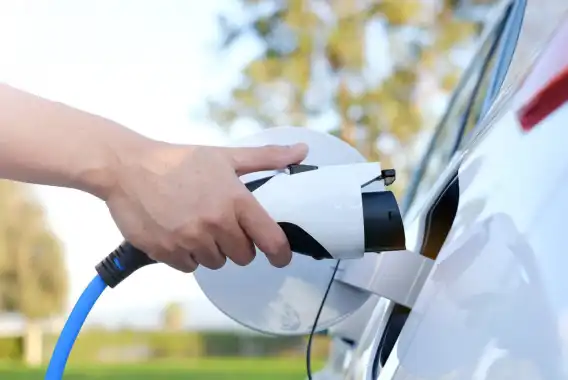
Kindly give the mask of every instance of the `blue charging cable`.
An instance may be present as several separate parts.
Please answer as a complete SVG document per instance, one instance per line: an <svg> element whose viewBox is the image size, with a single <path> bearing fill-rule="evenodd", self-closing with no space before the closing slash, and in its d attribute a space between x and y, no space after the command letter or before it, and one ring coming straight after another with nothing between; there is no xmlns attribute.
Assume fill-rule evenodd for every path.
<svg viewBox="0 0 568 380"><path fill-rule="evenodd" d="M58 380L62 379L67 360L77 337L89 313L96 302L107 286L100 276L96 275L84 291L74 307L70 315L63 328L53 352L45 377L46 380Z"/></svg>
<svg viewBox="0 0 568 380"><path fill-rule="evenodd" d="M96 302L107 287L113 288L134 272L142 267L156 262L151 259L143 252L137 249L130 244L125 242L98 264L96 268L98 273L93 279L83 292L75 305L64 326L53 351L52 356L45 375L45 380L62 380L67 361L77 337L88 315Z"/></svg>

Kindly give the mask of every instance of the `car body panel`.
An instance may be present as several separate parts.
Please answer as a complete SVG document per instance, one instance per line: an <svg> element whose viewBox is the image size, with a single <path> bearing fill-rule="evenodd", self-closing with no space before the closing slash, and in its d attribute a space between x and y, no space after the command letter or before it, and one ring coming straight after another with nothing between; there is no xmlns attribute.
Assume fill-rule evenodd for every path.
<svg viewBox="0 0 568 380"><path fill-rule="evenodd" d="M332 327L328 331L329 335L334 337L332 345L330 359L338 357L333 351L335 347L339 347L346 353L348 349L343 346L349 346L354 350L357 337L359 337L368 324L370 318L374 324L381 324L382 322L378 320L376 314L373 316L373 309L381 297L373 296L367 301L366 305L354 312L352 316ZM497 33L498 25L501 21L503 17L504 9L514 1L512 0L503 0L487 19L484 33L480 40L486 40L488 36ZM467 87L464 89L458 89L458 92L469 93L473 90L476 75L479 75L479 68L473 69L468 69L463 75L474 80L467 79L465 85L462 84L458 87ZM407 227L407 241L417 246L422 242L418 239L423 235L417 230L415 234L416 238L409 238L409 232ZM480 46L478 50L487 50L487 46ZM467 97L461 96L461 102L467 101ZM407 207L403 204L401 210L406 211ZM325 378L330 378L330 372L328 371ZM418 168L417 172L420 174L423 168ZM403 203L407 203L408 197L408 193ZM389 318L388 314L382 318ZM404 219L408 221L408 216ZM337 367L337 363L332 366ZM339 340L345 340L340 343ZM411 195L415 195L413 191ZM341 362L347 363L345 360ZM412 184L408 187L413 187ZM509 61L505 58L504 60Z"/></svg>
<svg viewBox="0 0 568 380"><path fill-rule="evenodd" d="M459 187L459 203L456 217L442 249L436 259L436 264L384 367L376 370L377 350L392 303L379 303L369 320L358 346L344 351L343 363L326 377L358 380L459 379L499 380L506 379L568 379L568 326L568 277L562 274L568 257L563 252L563 219L568 212L568 121L568 105L564 104L531 130L523 131L519 122L519 109L534 97L554 74L568 65L568 19L564 23L548 35L556 36L551 42L541 39L537 56L522 72L516 71L516 78L495 94L497 101L482 120L472 140L455 154L421 200L411 205L405 220L409 249L419 250L425 233L425 215L458 173Z"/></svg>
<svg viewBox="0 0 568 380"><path fill-rule="evenodd" d="M521 379L542 380L568 379L568 277L564 273L568 260L565 250L565 221L568 211L568 102L553 111L530 131L524 131L519 122L519 110L547 84L552 74L568 67L568 21L556 31L556 36L546 48L513 95L503 102L495 117L487 119L489 124L475 141L454 158L454 162L445 172L445 178L452 178L451 172L457 169L459 181L459 206L454 222L433 269L399 337L397 344L377 378L381 380L418 379L473 379L486 380Z"/></svg>
<svg viewBox="0 0 568 380"><path fill-rule="evenodd" d="M523 133L512 112L499 121L499 127L491 130L475 150L466 157L460 168L460 177L474 176L467 187L460 187L459 211L449 236L401 334L395 350L378 379L407 379L409 375L422 379L546 379L568 379L565 365L568 345L568 279L563 270L568 266L568 258L563 249L565 245L565 218L568 213L568 157L566 146L568 139L568 106L564 106L528 135ZM502 149L503 141L507 142L508 149ZM394 376L388 374L396 368Z"/></svg>
<svg viewBox="0 0 568 380"><path fill-rule="evenodd" d="M563 252L563 220L568 211L568 157L564 149L568 136L568 105L563 104L532 129L525 132L519 122L519 110L537 94L560 69L568 67L568 35L567 2L558 2L557 14L550 14L550 0L545 1L550 20L539 36L531 40L532 46L515 49L518 35L526 45L529 39L525 30L514 30L508 43L515 45L497 50L511 56L496 63L494 87L489 89L480 117L464 146L458 142L458 151L443 165L443 169L422 191L418 200L412 198L405 217L408 248L420 251L433 216L428 213L457 176L459 183L459 202L455 219L430 275L384 366L377 365L377 356L394 307L392 302L379 298L356 346L333 339L332 355L322 379L406 380L413 379L477 379L481 380L524 379L568 379L568 316L568 277L564 281L563 269L568 258ZM535 21L535 1L528 1L530 14L512 21L520 29L526 20L534 31ZM526 2L519 0L514 5L524 7Z"/></svg>
<svg viewBox="0 0 568 380"><path fill-rule="evenodd" d="M418 252L422 244L428 222L426 212L431 205L420 199L436 199L447 181L443 168L453 165L459 161L457 156L450 156L448 161L439 163L440 171L435 168L433 172L426 163L417 169L419 176L414 178L418 181L420 176L428 175L430 183L422 189L412 192L405 199L406 208L405 225L407 248ZM378 348L382 343L384 327L391 316L393 308L392 302L385 300L380 301L387 303L387 308L378 306L376 311L369 317L362 339L349 354L353 359L342 372L336 373L336 378L359 379L372 379L376 370L380 369L376 359ZM457 94L451 102L450 107L463 108L475 90L475 82L483 75L482 68L483 55L490 54L492 44L495 39L499 40L498 34L500 29L498 24L503 22L503 10L512 3L505 0L492 16L480 41L477 68L470 68L464 74L465 79L458 88ZM448 115L440 122L451 125L452 129L460 128L452 124L460 121L459 115L450 110ZM435 133L429 151L434 150L437 144L437 133ZM334 379L328 371L326 379ZM510 58L503 57L503 62L510 62ZM455 131L455 139L462 131ZM444 146L447 151L451 150ZM447 171L448 175L453 175Z"/></svg>

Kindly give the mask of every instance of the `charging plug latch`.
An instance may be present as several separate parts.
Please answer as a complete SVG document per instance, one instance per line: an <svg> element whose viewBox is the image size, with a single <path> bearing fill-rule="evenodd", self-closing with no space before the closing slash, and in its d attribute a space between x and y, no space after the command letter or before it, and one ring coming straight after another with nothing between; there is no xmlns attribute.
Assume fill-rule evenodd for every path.
<svg viewBox="0 0 568 380"><path fill-rule="evenodd" d="M301 173L318 169L318 166L313 165L301 164L295 164L291 165L288 165L287 170L289 175L292 175Z"/></svg>
<svg viewBox="0 0 568 380"><path fill-rule="evenodd" d="M389 186L393 184L395 182L396 178L396 173L395 169L383 169L385 170L381 170L381 176L378 178L383 180L385 186Z"/></svg>

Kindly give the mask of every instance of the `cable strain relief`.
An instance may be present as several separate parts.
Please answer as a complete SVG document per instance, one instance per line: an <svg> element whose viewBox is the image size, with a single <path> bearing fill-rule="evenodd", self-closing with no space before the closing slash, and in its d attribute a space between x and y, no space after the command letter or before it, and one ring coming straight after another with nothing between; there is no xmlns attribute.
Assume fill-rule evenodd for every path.
<svg viewBox="0 0 568 380"><path fill-rule="evenodd" d="M96 266L96 271L102 279L110 288L114 288L126 278L139 269L150 264L157 263L147 255L143 251L139 250L127 242L124 242L106 257L98 264Z"/></svg>

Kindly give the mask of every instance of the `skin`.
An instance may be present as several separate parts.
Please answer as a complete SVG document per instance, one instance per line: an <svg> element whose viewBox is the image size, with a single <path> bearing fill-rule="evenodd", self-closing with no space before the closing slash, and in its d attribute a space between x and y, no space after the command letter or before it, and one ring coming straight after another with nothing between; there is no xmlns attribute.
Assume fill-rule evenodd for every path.
<svg viewBox="0 0 568 380"><path fill-rule="evenodd" d="M291 251L284 233L237 177L255 171L281 169L290 164L301 162L307 156L307 147L302 144L291 146L270 146L250 148L231 148L172 144L150 139L112 121L30 94L0 83L0 178L29 183L71 188L86 192L104 201L124 238L156 260L184 272L192 272L200 265L213 269L220 269L228 258L238 265L248 265L255 257L255 245L267 256L272 265L279 267L287 266L291 259Z"/></svg>

